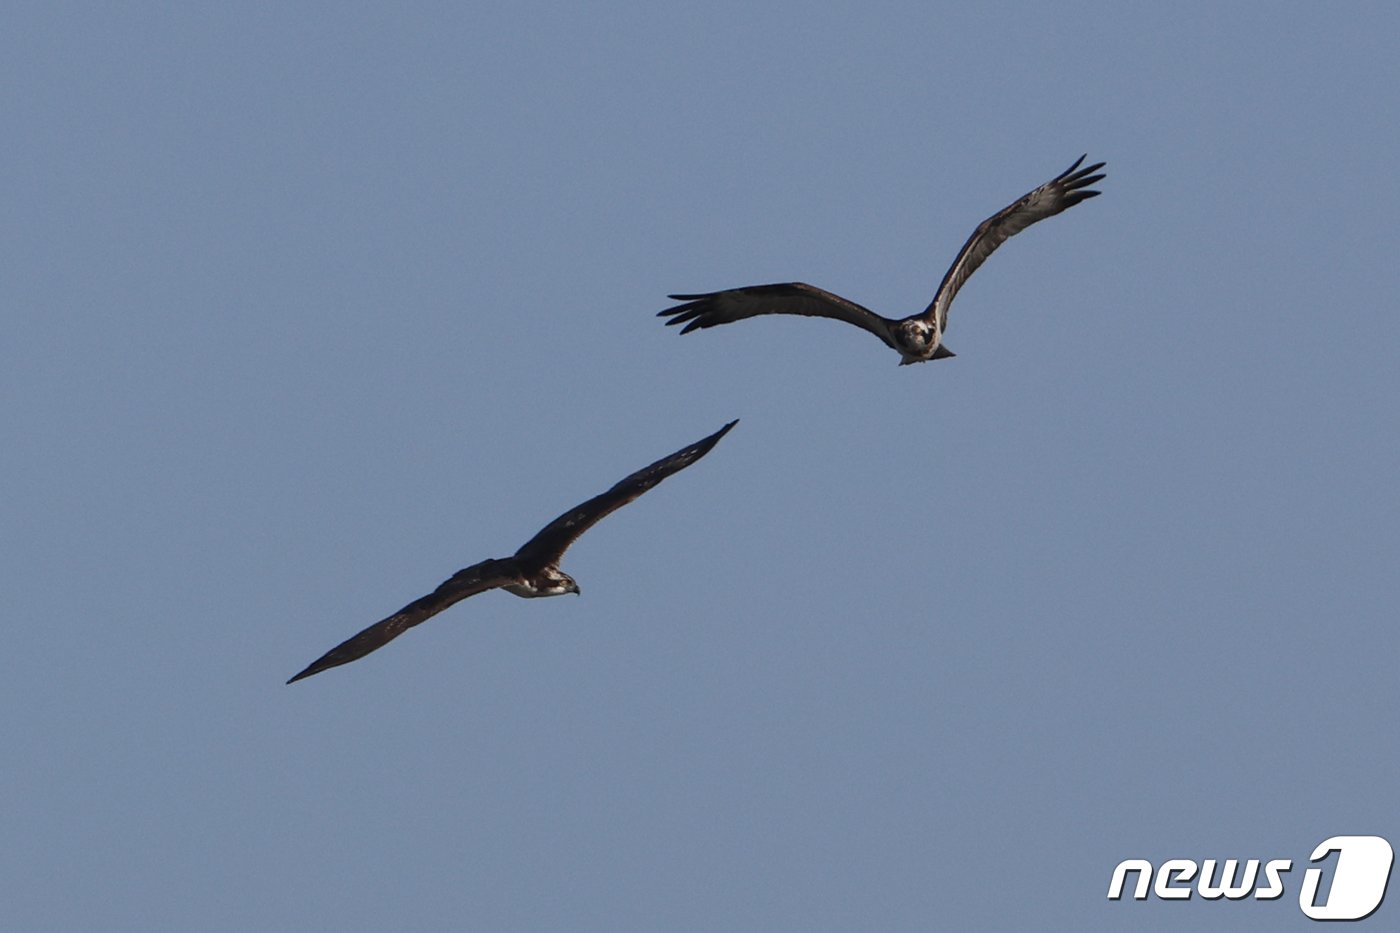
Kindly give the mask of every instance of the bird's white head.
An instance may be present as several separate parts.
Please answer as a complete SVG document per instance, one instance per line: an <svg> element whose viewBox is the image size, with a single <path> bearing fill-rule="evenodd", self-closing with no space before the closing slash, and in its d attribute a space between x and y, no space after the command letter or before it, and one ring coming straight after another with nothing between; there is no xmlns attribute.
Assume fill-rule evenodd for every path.
<svg viewBox="0 0 1400 933"><path fill-rule="evenodd" d="M547 567L540 576L539 581L545 585L539 587L539 595L546 596L561 595L567 593L580 594L580 588L576 582L571 576L555 567Z"/></svg>
<svg viewBox="0 0 1400 933"><path fill-rule="evenodd" d="M938 348L941 336L934 325L920 318L911 318L899 322L894 331L894 336L902 355L901 365L925 361L933 357Z"/></svg>

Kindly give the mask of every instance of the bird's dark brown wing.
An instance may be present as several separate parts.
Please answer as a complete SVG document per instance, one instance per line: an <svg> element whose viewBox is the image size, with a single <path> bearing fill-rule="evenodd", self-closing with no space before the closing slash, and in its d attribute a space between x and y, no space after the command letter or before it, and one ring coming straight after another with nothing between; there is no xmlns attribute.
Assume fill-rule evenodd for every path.
<svg viewBox="0 0 1400 933"><path fill-rule="evenodd" d="M333 667L354 661L378 649L410 628L441 612L461 599L513 582L519 578L517 563L512 559L490 559L459 571L429 594L411 603L392 615L376 623L331 649L286 683L292 683Z"/></svg>
<svg viewBox="0 0 1400 933"><path fill-rule="evenodd" d="M1105 174L1093 174L1106 164L1101 162L1079 169L1086 156L1081 156L1070 168L981 223L966 242L945 275L931 303L921 315L937 325L940 333L946 329L948 309L959 289L990 255L1006 240L1035 223L1059 213L1102 192L1084 189L1103 178Z"/></svg>
<svg viewBox="0 0 1400 933"><path fill-rule="evenodd" d="M729 423L713 434L682 449L624 478L607 491L568 511L554 520L521 547L513 557L528 574L541 567L557 564L568 547L581 535L605 516L637 498L669 476L691 465L708 453L738 420Z"/></svg>
<svg viewBox="0 0 1400 933"><path fill-rule="evenodd" d="M675 294L667 296L686 303L658 312L658 316L668 317L667 326L685 323L681 333L766 314L789 314L830 318L846 322L873 333L889 346L898 349L891 337L890 328L893 322L860 305L822 289L803 283L782 283L738 288L704 294Z"/></svg>

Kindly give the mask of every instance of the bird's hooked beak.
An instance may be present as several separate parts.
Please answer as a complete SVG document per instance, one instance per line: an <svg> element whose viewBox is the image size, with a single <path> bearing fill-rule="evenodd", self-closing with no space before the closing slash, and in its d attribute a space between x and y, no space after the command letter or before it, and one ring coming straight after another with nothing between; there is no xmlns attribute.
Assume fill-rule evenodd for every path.
<svg viewBox="0 0 1400 933"><path fill-rule="evenodd" d="M581 595L581 591L577 583L574 581L568 591L576 595Z"/></svg>

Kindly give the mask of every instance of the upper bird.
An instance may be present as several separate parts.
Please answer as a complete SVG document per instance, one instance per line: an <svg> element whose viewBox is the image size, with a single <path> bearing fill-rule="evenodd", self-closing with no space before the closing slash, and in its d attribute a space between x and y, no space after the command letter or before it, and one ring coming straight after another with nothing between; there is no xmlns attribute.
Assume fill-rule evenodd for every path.
<svg viewBox="0 0 1400 933"><path fill-rule="evenodd" d="M558 568L563 555L574 541L605 516L636 499L669 476L693 464L707 454L738 421L728 423L718 431L622 479L609 490L564 513L542 529L509 558L488 559L459 571L432 592L338 645L287 681L288 684L366 656L406 631L461 600L494 588L502 588L519 597L542 597L581 592L575 580Z"/></svg>
<svg viewBox="0 0 1400 933"><path fill-rule="evenodd" d="M838 319L867 330L901 353L901 365L955 356L942 342L947 323L948 309L961 286L1003 242L1036 222L1059 213L1102 192L1084 189L1106 176L1095 173L1106 164L1101 162L1079 169L1086 156L1081 156L1070 168L982 222L970 236L945 275L933 299L923 312L899 320L887 318L847 299L805 283L786 283L744 287L703 294L674 294L669 297L686 303L661 311L658 316L670 317L668 325L687 322L681 333L766 314L794 314Z"/></svg>

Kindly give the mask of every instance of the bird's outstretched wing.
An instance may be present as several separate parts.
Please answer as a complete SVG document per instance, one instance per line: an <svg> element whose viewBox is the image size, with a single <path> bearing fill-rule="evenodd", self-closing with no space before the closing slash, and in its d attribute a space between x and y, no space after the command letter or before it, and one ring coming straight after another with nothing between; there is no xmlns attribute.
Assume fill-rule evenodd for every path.
<svg viewBox="0 0 1400 933"><path fill-rule="evenodd" d="M523 545L514 556L514 560L525 568L557 564L568 547L581 535L605 516L636 499L666 478L693 464L708 453L737 422L737 418L712 434L624 478L608 490L559 516Z"/></svg>
<svg viewBox="0 0 1400 933"><path fill-rule="evenodd" d="M286 682L290 684L330 668L354 661L378 649L410 628L441 612L462 599L516 581L520 575L514 559L489 559L459 571L429 594L411 603L392 615L372 625L333 648Z"/></svg>
<svg viewBox="0 0 1400 933"><path fill-rule="evenodd" d="M941 334L946 328L948 309L959 289L990 255L1006 240L1035 223L1059 213L1102 192L1084 189L1103 178L1105 174L1093 174L1106 164L1101 162L1079 169L1086 156L1081 156L1069 169L1029 193L981 223L966 242L945 275L931 303L921 315L936 325Z"/></svg>
<svg viewBox="0 0 1400 933"><path fill-rule="evenodd" d="M667 297L686 303L658 312L658 316L668 317L667 326L685 323L682 333L761 315L774 314L790 314L830 318L846 322L873 333L892 348L898 349L891 336L890 328L893 322L862 306L822 289L803 283L783 283L738 288L703 294L674 294Z"/></svg>

